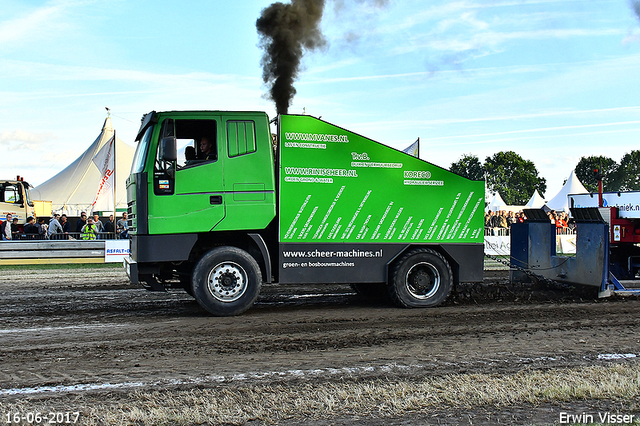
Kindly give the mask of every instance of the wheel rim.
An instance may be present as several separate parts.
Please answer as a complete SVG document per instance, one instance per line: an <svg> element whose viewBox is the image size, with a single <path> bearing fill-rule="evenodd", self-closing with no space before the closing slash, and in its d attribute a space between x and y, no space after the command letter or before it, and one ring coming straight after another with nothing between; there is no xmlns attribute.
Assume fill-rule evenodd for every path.
<svg viewBox="0 0 640 426"><path fill-rule="evenodd" d="M441 283L441 278L440 273L436 267L432 264L427 262L421 262L413 265L408 271L405 278L405 286L410 295L417 299L425 300L434 296L437 292Z"/></svg>
<svg viewBox="0 0 640 426"><path fill-rule="evenodd" d="M224 262L215 266L209 273L207 281L209 291L213 297L222 302L232 302L238 300L246 291L248 283L248 275L244 268L235 262Z"/></svg>

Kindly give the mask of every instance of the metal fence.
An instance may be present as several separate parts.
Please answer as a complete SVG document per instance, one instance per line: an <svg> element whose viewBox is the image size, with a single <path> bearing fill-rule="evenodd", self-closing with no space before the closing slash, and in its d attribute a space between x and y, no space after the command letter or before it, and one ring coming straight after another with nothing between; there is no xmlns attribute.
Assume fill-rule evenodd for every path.
<svg viewBox="0 0 640 426"><path fill-rule="evenodd" d="M101 263L105 262L105 240L70 240L66 241L38 240L18 240L14 241L5 241L0 244L0 265L46 264L65 263Z"/></svg>
<svg viewBox="0 0 640 426"><path fill-rule="evenodd" d="M113 232L95 232L95 239L90 233L86 238L81 232L72 232L61 234L44 235L36 234L27 234L19 232L12 232L12 240L17 241L33 241L54 240L58 241L67 240L75 240L79 241L94 240L103 240L126 239L121 237L121 235Z"/></svg>
<svg viewBox="0 0 640 426"><path fill-rule="evenodd" d="M510 228L492 227L484 227L484 236L510 236ZM556 235L576 235L576 228L564 227L566 228L556 228Z"/></svg>

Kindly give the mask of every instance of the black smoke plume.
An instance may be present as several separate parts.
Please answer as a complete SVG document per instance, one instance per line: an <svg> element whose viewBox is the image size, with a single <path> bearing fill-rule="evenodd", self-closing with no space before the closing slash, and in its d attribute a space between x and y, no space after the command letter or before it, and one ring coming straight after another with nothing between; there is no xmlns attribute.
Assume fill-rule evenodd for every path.
<svg viewBox="0 0 640 426"><path fill-rule="evenodd" d="M631 5L636 14L639 20L640 18L640 0L632 0L631 3Z"/></svg>
<svg viewBox="0 0 640 426"><path fill-rule="evenodd" d="M324 0L292 0L288 5L277 1L261 11L261 15L256 22L256 27L260 37L260 45L264 51L261 63L263 70L263 80L269 89L268 97L275 102L277 113L286 114L296 92L294 83L298 75L301 61L304 51L310 51L326 46L326 41L320 29L320 24L325 4Z"/></svg>

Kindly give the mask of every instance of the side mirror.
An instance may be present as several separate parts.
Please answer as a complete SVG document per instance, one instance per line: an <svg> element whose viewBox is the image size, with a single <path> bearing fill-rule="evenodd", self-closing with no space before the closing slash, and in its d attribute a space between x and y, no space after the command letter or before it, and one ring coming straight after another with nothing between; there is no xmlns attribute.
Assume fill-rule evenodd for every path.
<svg viewBox="0 0 640 426"><path fill-rule="evenodd" d="M164 161L171 162L177 160L177 144L175 136L168 136L170 137L165 137L161 139L160 144L159 157Z"/></svg>

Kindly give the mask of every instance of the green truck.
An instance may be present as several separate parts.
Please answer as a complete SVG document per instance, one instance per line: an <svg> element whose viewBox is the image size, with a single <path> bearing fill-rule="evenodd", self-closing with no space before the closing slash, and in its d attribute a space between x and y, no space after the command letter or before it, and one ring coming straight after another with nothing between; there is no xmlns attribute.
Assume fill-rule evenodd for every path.
<svg viewBox="0 0 640 426"><path fill-rule="evenodd" d="M154 112L144 115L136 140L138 144L127 186L131 252L124 265L132 283L144 283L149 290L163 290L168 286L183 286L211 315L238 315L253 305L263 283L349 283L364 295L386 294L401 307L433 307L445 301L455 283L483 281L484 182L469 180L439 167L322 120L306 115L280 115L271 122L265 112L193 111ZM272 123L277 129L275 136L271 131Z"/></svg>

